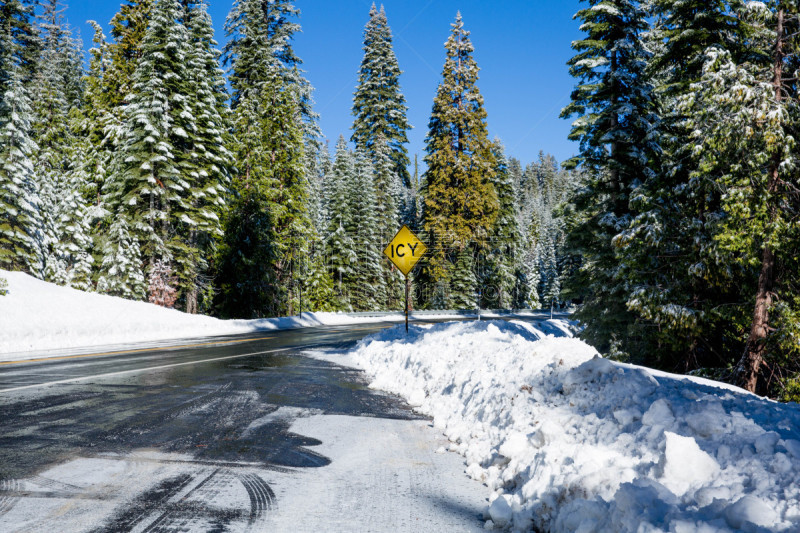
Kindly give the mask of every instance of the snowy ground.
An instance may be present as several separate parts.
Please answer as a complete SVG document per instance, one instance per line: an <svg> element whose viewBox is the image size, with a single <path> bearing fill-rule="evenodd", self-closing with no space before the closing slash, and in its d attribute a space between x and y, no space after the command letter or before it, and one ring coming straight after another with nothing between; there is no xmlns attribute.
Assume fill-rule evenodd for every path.
<svg viewBox="0 0 800 533"><path fill-rule="evenodd" d="M412 326L409 336L400 325L366 339L347 356L330 356L340 363L348 359L373 376L373 387L397 393L434 418L435 425L451 440L447 448L465 456L468 475L488 485L487 527L551 531L748 531L800 531L800 410L796 404L778 404L721 384L615 363L598 357L593 348L570 336L566 322L546 321L537 329L526 323L497 321ZM0 360L25 359L26 351L89 345L252 332L259 330L385 320L323 314L263 321L223 321L54 286L19 273L0 271L9 283L9 295L0 297ZM365 476L385 459L377 452L351 456L340 464L355 461ZM298 431L318 432L335 446L336 431L322 423L316 428L298 426ZM332 457L370 443L339 441L339 448L331 448ZM369 506L368 495L354 500L353 506ZM413 493L415 479L397 481ZM450 480L446 490L456 491L458 480ZM301 507L305 501L299 488L296 504ZM289 492L282 496L290 506L293 497Z"/></svg>
<svg viewBox="0 0 800 533"><path fill-rule="evenodd" d="M179 339L327 325L340 325L381 321L401 321L405 318L400 314L378 317L353 317L339 313L304 313L300 316L258 320L221 320L207 316L191 315L143 302L136 302L94 293L88 293L48 283L22 273L0 270L0 277L8 281L8 294L0 297L0 361L22 360L35 356L34 351ZM438 318L426 314L426 318Z"/></svg>
<svg viewBox="0 0 800 533"><path fill-rule="evenodd" d="M296 418L291 429L307 438L322 440L322 444L310 448L332 460L328 466L313 468L265 468L246 463L204 464L191 456L145 449L126 454L104 454L70 460L23 480L0 480L0 531L15 532L44 531L172 531L205 532L290 531L294 533L337 531L405 532L438 531L481 532L480 514L485 501L484 487L463 477L460 458L454 454L436 454L435 449L447 441L424 420L413 421L351 416L326 416L284 407L271 416Z"/></svg>
<svg viewBox="0 0 800 533"><path fill-rule="evenodd" d="M400 394L421 411L429 415L450 440L448 448L465 456L468 475L485 483L490 493L486 527L559 532L628 531L714 532L719 531L800 531L800 410L796 404L778 404L728 386L611 362L598 356L593 348L567 335L565 323L551 320L541 331L526 323L501 321L415 325L408 337L400 326L368 337L338 362L349 359L373 376L372 387Z"/></svg>

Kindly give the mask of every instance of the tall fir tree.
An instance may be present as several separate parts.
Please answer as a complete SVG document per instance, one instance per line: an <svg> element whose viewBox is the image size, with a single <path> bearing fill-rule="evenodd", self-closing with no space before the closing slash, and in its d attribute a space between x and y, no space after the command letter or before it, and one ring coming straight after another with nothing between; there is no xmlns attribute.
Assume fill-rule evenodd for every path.
<svg viewBox="0 0 800 533"><path fill-rule="evenodd" d="M345 228L349 236L353 238L358 258L354 266L353 273L349 280L350 292L356 296L352 300L354 310L362 311L384 309L386 305L386 284L382 267L382 244L377 215L373 165L365 153L356 152L354 174L346 185L351 217Z"/></svg>
<svg viewBox="0 0 800 533"><path fill-rule="evenodd" d="M153 5L150 22L142 42L141 57L133 74L130 101L123 110L126 119L121 138L123 142L116 156L112 176L105 186L112 212L127 219L132 236L137 240L148 269L152 270L157 260L172 262L181 271L197 261L197 249L187 245L180 232L183 225L194 226L205 219L191 199L196 177L192 175L194 145L191 136L197 129L191 101L195 94L187 72L192 49L187 28L179 22L183 15L183 8L177 0L159 0ZM190 281L183 278L181 289L191 290Z"/></svg>
<svg viewBox="0 0 800 533"><path fill-rule="evenodd" d="M355 117L351 139L357 148L368 154L373 161L377 162L379 137L383 139L389 149L394 171L406 187L410 187L411 182L408 170L409 160L405 145L408 141L407 132L410 128L407 118L407 106L399 84L400 70L392 45L392 35L383 5L379 11L373 3L369 14L370 18L365 27L363 46L364 53L359 72L359 82L355 93L352 112Z"/></svg>
<svg viewBox="0 0 800 533"><path fill-rule="evenodd" d="M645 72L648 56L641 36L647 28L646 13L635 0L587 0L588 6L575 15L582 23L586 38L572 42L577 54L569 61L570 72L579 82L572 94L572 102L561 112L564 118L577 115L568 138L580 142L580 154L568 162L571 167L581 166L586 178L582 190L574 200L578 217L572 226L568 245L572 252L582 257L582 267L568 280L566 297L582 301L575 316L586 326L581 335L602 350L608 350L622 339L635 337L636 317L627 307L629 295L623 279L616 279L618 260L613 238L628 227L632 217L629 203L632 191L653 173L649 168L659 151L657 132L659 120L655 112L654 90ZM547 267L553 269L555 260L548 246ZM553 299L543 293L545 305ZM549 283L550 275L543 278Z"/></svg>
<svg viewBox="0 0 800 533"><path fill-rule="evenodd" d="M300 12L287 0L242 0L235 3L227 19L226 28L231 38L225 48L226 61L230 64L229 79L232 87L233 125L232 151L238 164L235 186L239 198L231 210L256 203L269 213L270 226L259 225L256 229L264 233L257 238L259 242L271 242L272 259L266 270L261 268L253 274L269 277L256 282L271 289L259 293L264 299L259 301L257 310L241 310L247 314L253 312L276 316L293 312L294 296L289 289L297 287L296 272L307 260L313 228L308 209L309 184L305 164L305 143L314 133L314 119L310 106L310 86L298 68L300 62L291 45L293 34L300 28L293 20ZM229 241L226 249L237 254L236 243ZM239 216L233 213L232 220L237 220Z"/></svg>
<svg viewBox="0 0 800 533"><path fill-rule="evenodd" d="M34 156L38 148L32 138L32 126L33 116L29 95L23 79L27 55L19 50L27 41L18 38L19 26L30 22L30 11L17 2L10 2L4 5L4 18L0 20L0 162L0 258L0 267L9 270L20 270L43 278L43 257L42 252L43 230L39 206L39 189L34 167Z"/></svg>
<svg viewBox="0 0 800 533"><path fill-rule="evenodd" d="M181 173L187 178L188 188L183 203L184 211L177 220L175 245L182 250L185 260L176 262L175 276L182 291L182 307L191 314L209 308L214 289L209 280L209 262L216 253L216 243L222 235L221 217L225 209L232 155L227 148L228 109L225 102L227 98L223 74L219 66L220 52L216 49L211 18L207 11L207 4L202 1L184 7L184 18L191 42L187 62L188 85L186 94L194 121L194 128L186 130L187 136L177 145L182 155Z"/></svg>
<svg viewBox="0 0 800 533"><path fill-rule="evenodd" d="M515 285L519 266L519 257L521 235L517 224L514 186L502 144L498 139L493 144L494 156L497 163L492 183L498 198L498 215L491 229L488 248L480 254L481 271L478 273L482 291L481 307L500 309L512 308Z"/></svg>
<svg viewBox="0 0 800 533"><path fill-rule="evenodd" d="M724 192L720 199L720 215L705 226L714 243L706 251L708 258L695 268L715 287L734 291L739 297L720 318L729 337L743 339L742 357L732 361L736 382L749 390L763 394L775 391L776 376L786 378L800 371L796 359L800 352L800 342L790 340L798 328L793 323L798 312L792 293L797 287L798 273L789 266L795 264L793 248L800 240L795 222L800 214L800 185L793 170L800 163L793 136L798 114L793 76L787 68L797 61L795 43L799 20L796 6L780 2L770 8L762 7L756 20L760 31L753 33L762 40L762 49L773 49L773 61L770 66L748 61L737 65L730 51L712 48L707 51L702 78L680 102L680 111L688 117L686 126L692 130L692 152L697 154L698 167L691 175L693 180L711 181L713 187ZM712 275L723 265L729 274L724 285ZM714 309L704 309L705 313L713 316Z"/></svg>
<svg viewBox="0 0 800 533"><path fill-rule="evenodd" d="M702 367L723 365L724 353L731 349L733 338L725 331L739 297L737 285L742 283L741 270L724 263L715 252L714 229L723 213L722 191L712 180L703 178L700 160L692 145L691 116L687 115L681 101L695 90L691 87L700 80L708 46L729 51L736 59L762 63L764 57L748 53L749 29L737 12L743 5L737 2L715 1L711 2L660 0L653 3L655 18L651 38L655 51L647 71L660 83L656 93L661 116L659 136L661 155L652 167L656 172L649 174L631 194L629 205L633 215L627 228L616 239L620 261L618 275L629 288L628 309L635 313L643 325L634 336L622 331L622 350L639 361L677 371L687 371Z"/></svg>
<svg viewBox="0 0 800 533"><path fill-rule="evenodd" d="M40 33L43 37L39 68L34 79L34 119L33 136L39 148L35 156L34 162L40 190L40 203L45 239L43 252L45 280L85 289L90 287L92 255L87 208L83 197L85 144L81 138L80 123L84 96L82 60L79 41L73 39L70 28L61 15L63 8L57 0L50 0L44 4Z"/></svg>
<svg viewBox="0 0 800 533"><path fill-rule="evenodd" d="M429 259L424 272L425 279L442 293L442 284L450 283L453 291L452 301L469 302L477 290L471 284L476 282L474 274L467 276L465 269L468 263L474 268L473 251L486 246L499 209L497 194L493 185L497 165L488 136L483 98L477 87L478 67L472 55L474 49L464 26L459 12L445 46L447 57L430 118L425 161L428 167L424 177L422 225L429 247ZM446 305L441 299L436 303Z"/></svg>
<svg viewBox="0 0 800 533"><path fill-rule="evenodd" d="M344 137L340 136L336 146L333 165L325 179L325 194L328 218L328 225L325 237L324 254L329 271L334 281L339 306L345 309L351 308L350 280L354 277L357 259L355 239L346 229L351 226L354 218L351 202L352 197L350 193L356 170L353 156L348 150Z"/></svg>
<svg viewBox="0 0 800 533"><path fill-rule="evenodd" d="M105 94L109 101L109 108L120 111L134 87L134 73L143 55L142 45L148 25L151 20L153 7L157 0L125 0L117 14L112 18L110 32L114 42L109 45L110 62L108 75L104 77ZM117 118L122 118L120 113Z"/></svg>

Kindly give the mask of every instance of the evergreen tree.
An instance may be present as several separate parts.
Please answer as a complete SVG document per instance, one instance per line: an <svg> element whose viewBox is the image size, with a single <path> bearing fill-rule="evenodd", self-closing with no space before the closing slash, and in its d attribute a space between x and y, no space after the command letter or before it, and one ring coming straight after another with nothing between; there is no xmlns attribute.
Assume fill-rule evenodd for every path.
<svg viewBox="0 0 800 533"><path fill-rule="evenodd" d="M490 247L481 255L482 270L479 281L483 289L481 307L504 309L511 308L518 268L518 253L521 236L517 224L514 186L502 145L497 139L494 144L494 151L497 164L492 182L498 197L498 214L490 234Z"/></svg>
<svg viewBox="0 0 800 533"><path fill-rule="evenodd" d="M0 71L0 83L4 83L10 78L12 70L9 66L13 64L16 71L16 75L21 81L28 88L38 68L41 46L41 40L37 30L37 26L33 23L34 15L34 8L38 3L34 0L4 0L0 5L0 22L3 26L3 55L8 54L10 57Z"/></svg>
<svg viewBox="0 0 800 533"><path fill-rule="evenodd" d="M712 287L736 293L739 297L728 313L702 307L708 317L704 323L723 323L729 337L740 338L749 330L735 373L738 383L754 392L767 393L772 385L769 377L800 370L791 360L800 354L800 342L786 342L797 327L790 324L798 312L790 296L796 287L797 272L784 267L795 263L791 243L800 243L800 236L793 223L800 214L800 201L796 193L800 185L792 170L799 163L792 135L798 116L798 108L786 95L796 96L793 81L785 69L792 59L794 37L798 28L797 9L779 2L772 10L761 14L768 22L759 34L771 38L762 45L765 50L771 41L774 52L772 67L750 62L736 64L730 52L713 48L707 51L702 79L681 101L680 111L688 117L687 128L692 130L692 151L698 157L698 169L692 173L692 181L710 181L715 189L724 191L720 198L720 215L705 226L712 239L703 262L696 265L694 275L703 277ZM724 267L727 277L714 276ZM705 326L701 334L714 333ZM748 301L748 309L737 302Z"/></svg>
<svg viewBox="0 0 800 533"><path fill-rule="evenodd" d="M124 216L114 217L102 248L103 256L101 264L97 286L97 292L134 300L142 300L146 293L146 288L142 265L142 259L138 242L129 232L129 226Z"/></svg>
<svg viewBox="0 0 800 533"><path fill-rule="evenodd" d="M303 287L304 297L307 302L306 306L313 311L324 312L330 312L339 310L336 304L336 297L334 283L324 264L322 255L318 253L312 253L308 272L303 282Z"/></svg>
<svg viewBox="0 0 800 533"><path fill-rule="evenodd" d="M498 211L497 194L492 183L496 172L496 162L487 136L486 113L483 107L483 98L477 88L478 68L472 56L473 48L459 12L450 36L445 45L447 57L433 106L426 143L426 161L428 168L424 177L422 225L428 240L429 258L424 274L427 282L437 286L444 282L453 282L454 300L469 301L477 291L470 283L475 279L474 274L460 280L453 276L466 276L465 267L475 248L485 247Z"/></svg>
<svg viewBox="0 0 800 533"><path fill-rule="evenodd" d="M219 250L217 272L217 285L220 291L216 306L218 313L224 318L264 318L272 316L273 285L274 279L270 266L276 258L270 233L273 224L268 209L266 200L258 189L253 188L239 195L232 204L224 223L225 231Z"/></svg>
<svg viewBox="0 0 800 533"><path fill-rule="evenodd" d="M465 248L456 252L456 258L452 270L452 277L449 284L450 292L446 308L465 309L474 309L478 307L479 303L479 281L475 273L475 262L470 248Z"/></svg>
<svg viewBox="0 0 800 533"><path fill-rule="evenodd" d="M109 100L109 108L119 112L127 101L129 95L134 89L134 74L143 55L142 45L148 25L152 18L153 7L157 0L125 0L117 14L112 18L110 33L114 40L113 44L108 45L110 58L109 72L103 79L105 87L105 95Z"/></svg>
<svg viewBox="0 0 800 533"><path fill-rule="evenodd" d="M206 283L209 260L216 254L216 241L222 236L221 217L224 210L232 156L227 147L227 125L228 114L223 74L219 66L220 52L216 51L212 24L205 2L198 2L195 6L186 7L185 17L192 46L188 54L188 97L194 124L178 147L183 156L182 174L188 177L189 188L184 203L185 212L179 217L176 228L179 246L183 248L185 260L177 262L177 283L183 294L184 306L187 312L196 313L199 305L207 309L209 296L214 289Z"/></svg>
<svg viewBox="0 0 800 533"><path fill-rule="evenodd" d="M582 190L574 200L578 218L571 229L568 246L572 252L581 256L583 265L568 282L566 296L583 301L575 315L586 326L581 335L602 350L607 350L620 336L633 337L636 318L627 308L628 294L623 280L616 279L618 260L612 241L631 222L630 193L652 174L649 166L659 150L656 133L658 122L652 88L645 74L647 55L640 35L647 28L646 13L632 0L587 0L589 6L576 14L587 37L572 44L577 53L569 62L571 74L580 80L572 95L572 101L562 112L562 117L578 116L568 138L580 141L580 155L568 162L571 168L581 164L586 177ZM551 287L555 260L551 244L547 244L545 262L548 270L541 281ZM541 293L545 304L550 304L552 291L548 287Z"/></svg>
<svg viewBox="0 0 800 533"><path fill-rule="evenodd" d="M39 149L35 156L34 163L40 191L40 208L45 237L43 250L45 279L57 283L86 289L90 287L91 265L92 259L86 208L83 198L83 157L81 133L76 126L80 121L80 109L83 104L82 60L79 42L71 37L71 31L61 15L60 3L56 0L45 3L41 26L42 43L40 67L34 78L34 113L33 134Z"/></svg>
<svg viewBox="0 0 800 533"><path fill-rule="evenodd" d="M380 251L388 244L401 226L401 214L398 207L411 201L410 196L412 189L408 189L403 186L400 176L395 172L389 147L380 135L375 146L374 172L374 185L376 197L376 210L377 246ZM395 309L403 305L404 293L404 277L387 258L382 256L380 260L382 264L383 278L387 298L383 309Z"/></svg>
<svg viewBox="0 0 800 533"><path fill-rule="evenodd" d="M107 42L101 26L94 21L89 21L94 30L93 45L89 52L91 57L86 80L86 88L82 112L84 120L81 126L81 134L88 142L85 161L87 176L82 188L85 200L89 203L99 207L103 203L102 192L117 139L119 120L116 115L122 111L115 108L116 95L112 95L107 85L113 75L111 59L111 46Z"/></svg>
<svg viewBox="0 0 800 533"><path fill-rule="evenodd" d="M399 77L401 73L392 45L392 36L383 6L378 10L373 2L370 12L370 18L364 30L364 55L359 72L359 82L355 93L352 113L355 117L351 139L357 149L364 151L373 161L377 162L380 137L389 149L393 169L406 187L410 187L410 177L408 171L409 159L405 145L408 141L407 132L410 128L407 119L407 106L399 85Z"/></svg>
<svg viewBox="0 0 800 533"><path fill-rule="evenodd" d="M649 70L660 83L658 92L661 115L660 156L651 166L658 171L652 173L631 193L629 205L633 215L627 228L615 240L620 261L617 277L629 288L628 307L643 326L635 332L620 330L621 349L639 361L681 371L724 364L721 355L732 348L733 337L725 331L740 297L738 286L743 283L742 272L719 259L714 236L719 219L725 215L722 203L722 190L710 179L705 179L698 154L693 148L691 119L681 102L693 92L692 85L700 80L707 47L730 51L735 57L758 64L763 62L762 54L748 52L749 30L739 15L740 4L721 1L708 2L663 0L653 3L656 16L652 39L656 44Z"/></svg>
<svg viewBox="0 0 800 533"><path fill-rule="evenodd" d="M42 236L42 224L40 216L38 184L34 169L33 157L38 148L32 139L32 110L27 90L23 82L24 54L17 51L20 45L15 39L16 25L29 14L18 3L12 2L4 5L6 18L0 20L0 162L0 265L3 269L26 271L38 277L43 277ZM21 11L8 13L14 5Z"/></svg>
<svg viewBox="0 0 800 533"><path fill-rule="evenodd" d="M348 234L353 238L358 257L352 275L349 279L350 291L357 297L352 300L354 309L360 311L384 309L386 305L386 286L382 268L382 244L376 212L376 200L373 167L364 153L356 153L354 174L347 184L348 203L351 210L351 216L345 228Z"/></svg>
<svg viewBox="0 0 800 533"><path fill-rule="evenodd" d="M187 200L191 192L190 178L185 172L185 148L189 132L195 132L196 126L189 100L189 87L184 74L188 66L189 38L186 28L178 22L182 9L177 0L157 0L151 12L151 19L142 42L141 57L132 78L133 84L130 100L124 110L126 120L122 135L123 143L116 158L113 176L106 186L113 210L118 216L124 215L129 222L131 234L137 239L143 255L152 269L157 259L168 261L174 258L177 262L190 261L191 251L184 248L175 233L176 221L191 220L191 206Z"/></svg>
<svg viewBox="0 0 800 533"><path fill-rule="evenodd" d="M352 222L354 218L350 201L352 197L350 193L351 183L355 177L355 166L352 154L348 151L344 138L340 135L336 148L333 165L330 172L325 179L325 187L327 203L328 223L325 242L325 257L329 271L333 279L338 295L339 305L346 309L350 308L351 296L349 282L355 274L355 266L358 259L356 253L356 244L353 238L347 231L346 227L352 227Z"/></svg>
<svg viewBox="0 0 800 533"><path fill-rule="evenodd" d="M313 227L308 211L309 182L306 175L304 148L305 140L314 134L314 118L310 108L310 87L297 68L300 62L291 46L291 38L300 26L290 20L299 13L287 0L242 0L235 3L226 23L226 28L231 38L225 49L226 59L231 65L229 78L233 91L232 99L234 132L231 151L239 165L237 178L234 183L243 203L234 205L250 206L254 202L263 203L261 209L269 211L271 228L259 223L257 229L266 233L258 237L259 242L271 241L272 261L267 270L259 269L257 274L269 277L259 281L260 285L272 289L258 293L267 300L258 303L258 313L266 312L274 315L292 313L294 300L288 289L294 285L295 270L307 262L309 240L313 237ZM235 253L236 243L229 243L228 250ZM240 215L234 215L232 220L240 219Z"/></svg>

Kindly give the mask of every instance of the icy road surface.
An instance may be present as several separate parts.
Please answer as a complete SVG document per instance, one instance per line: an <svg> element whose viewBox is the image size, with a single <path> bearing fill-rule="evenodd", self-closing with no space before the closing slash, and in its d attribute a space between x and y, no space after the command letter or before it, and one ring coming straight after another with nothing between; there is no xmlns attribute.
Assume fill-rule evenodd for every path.
<svg viewBox="0 0 800 533"><path fill-rule="evenodd" d="M368 389L362 371L301 355L301 349L344 351L363 335L380 330L385 325L324 327L271 333L267 336L215 339L193 346L131 350L115 354L80 354L0 365L0 528L1 532L234 531L481 531L486 500L485 487L465 476L463 458L454 453L435 453L447 444L440 432L397 397Z"/></svg>

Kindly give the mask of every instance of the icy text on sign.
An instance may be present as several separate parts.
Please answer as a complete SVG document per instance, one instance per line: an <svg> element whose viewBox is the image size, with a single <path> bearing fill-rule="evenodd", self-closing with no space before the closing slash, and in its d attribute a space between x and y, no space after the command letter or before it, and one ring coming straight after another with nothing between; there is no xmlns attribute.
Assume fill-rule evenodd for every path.
<svg viewBox="0 0 800 533"><path fill-rule="evenodd" d="M427 247L404 225L398 232L386 248L385 247L384 253L405 276L412 270L427 249Z"/></svg>

